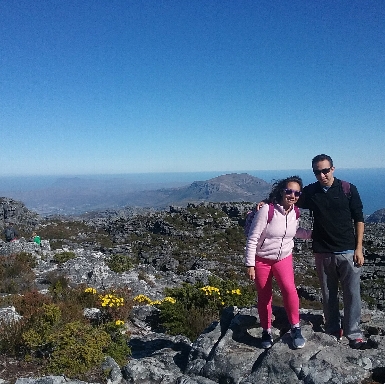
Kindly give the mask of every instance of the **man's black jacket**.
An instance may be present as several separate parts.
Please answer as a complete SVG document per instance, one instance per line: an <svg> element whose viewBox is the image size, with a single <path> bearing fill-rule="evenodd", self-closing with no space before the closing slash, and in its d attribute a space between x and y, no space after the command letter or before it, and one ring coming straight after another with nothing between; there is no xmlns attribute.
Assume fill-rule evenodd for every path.
<svg viewBox="0 0 385 384"><path fill-rule="evenodd" d="M313 251L317 253L338 252L349 250L354 250L356 247L356 242L353 222L364 222L363 211L363 206L356 185L350 184L350 194L346 195L342 187L341 180L334 178L333 183L326 193L318 181L303 188L303 192L296 204L301 208L305 208L310 210L313 216Z"/></svg>

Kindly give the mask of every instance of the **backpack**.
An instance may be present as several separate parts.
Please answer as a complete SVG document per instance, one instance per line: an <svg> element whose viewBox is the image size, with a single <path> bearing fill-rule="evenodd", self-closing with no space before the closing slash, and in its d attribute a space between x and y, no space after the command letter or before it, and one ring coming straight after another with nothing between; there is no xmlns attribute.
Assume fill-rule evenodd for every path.
<svg viewBox="0 0 385 384"><path fill-rule="evenodd" d="M255 214L258 212L256 208L252 210L247 212L245 221L244 232L245 236L247 237L249 233L251 225L253 221ZM273 217L274 213L274 204L270 202L269 207L267 223L268 224L270 223ZM296 215L296 217L297 221L300 216L300 212L299 208L295 205L294 204L294 208Z"/></svg>
<svg viewBox="0 0 385 384"><path fill-rule="evenodd" d="M347 197L349 200L351 196L350 187L350 183L346 181L341 180L342 188L342 189L344 193Z"/></svg>
<svg viewBox="0 0 385 384"><path fill-rule="evenodd" d="M10 241L14 239L15 238L15 234L13 228L6 228L5 233L5 235L6 241Z"/></svg>

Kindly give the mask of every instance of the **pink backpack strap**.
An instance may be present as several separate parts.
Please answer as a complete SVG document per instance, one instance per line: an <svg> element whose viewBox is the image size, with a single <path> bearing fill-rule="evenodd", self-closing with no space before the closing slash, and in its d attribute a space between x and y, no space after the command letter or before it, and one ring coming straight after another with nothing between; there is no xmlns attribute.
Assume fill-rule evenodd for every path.
<svg viewBox="0 0 385 384"><path fill-rule="evenodd" d="M267 223L268 225L271 221L274 215L274 205L275 204L271 203L269 205L268 216Z"/></svg>
<svg viewBox="0 0 385 384"><path fill-rule="evenodd" d="M343 191L348 198L352 197L351 196L350 189L350 183L346 181L342 180L341 179L341 183Z"/></svg>
<svg viewBox="0 0 385 384"><path fill-rule="evenodd" d="M274 204L272 203L270 203L269 206L268 216L267 223L268 224L270 223L274 215ZM294 204L294 208L296 215L296 219L298 220L300 216L300 209L295 205Z"/></svg>

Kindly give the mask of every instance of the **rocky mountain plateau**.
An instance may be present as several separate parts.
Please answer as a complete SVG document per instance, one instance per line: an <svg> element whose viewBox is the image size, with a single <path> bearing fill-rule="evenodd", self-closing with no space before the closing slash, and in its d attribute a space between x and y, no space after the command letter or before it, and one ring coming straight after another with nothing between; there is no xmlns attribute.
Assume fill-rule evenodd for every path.
<svg viewBox="0 0 385 384"><path fill-rule="evenodd" d="M294 254L297 289L301 302L301 323L307 343L304 349L294 350L291 345L285 312L280 302L274 302L274 345L267 351L261 348L261 330L258 314L254 307L226 307L218 319L207 326L194 341L182 335L172 335L162 330L157 321L158 308L151 305L135 305L125 321L130 334L131 354L124 365L120 366L107 355L103 364L108 367L108 377L102 378L90 376L86 382L62 376L38 376L33 366L0 356L0 383L48 384L94 382L117 384L125 383L228 384L267 383L271 384L296 383L312 384L331 383L385 383L385 283L385 245L383 213L377 212L367 220L365 235L365 262L362 273L362 328L367 336L376 343L376 348L364 350L351 350L345 338L339 342L323 332L323 317L321 307L321 294L315 276L310 241L296 241ZM210 276L215 275L222 279L237 279L241 285L247 284L243 263L244 237L243 228L246 212L254 206L246 201L220 202L200 202L172 205L168 209L138 208L109 209L76 216L55 216L43 217L25 207L24 203L8 198L0 198L0 230L11 221L20 233L19 240L11 243L0 241L0 256L4 258L17 253L26 252L33 255L37 262L34 270L34 283L40 292L46 292L49 285L48 275L54 272L64 275L74 285L85 284L96 289L112 287L128 287L133 297L142 294L154 300L164 299L164 289L199 282L207 283ZM123 255L131 261L131 268L122 272L114 272L107 264L114 255ZM209 185L197 183L190 186L197 195L209 193L220 198L222 192L210 189ZM2 307L0 311L0 319L11 321L19 316L12 307ZM56 261L58 253L72 252L74 257L62 263ZM304 210L301 214L301 225L307 227L312 225L308 213ZM40 246L30 240L32 231L37 231L43 240ZM250 185L250 201L260 201L260 195L251 195L254 188Z"/></svg>

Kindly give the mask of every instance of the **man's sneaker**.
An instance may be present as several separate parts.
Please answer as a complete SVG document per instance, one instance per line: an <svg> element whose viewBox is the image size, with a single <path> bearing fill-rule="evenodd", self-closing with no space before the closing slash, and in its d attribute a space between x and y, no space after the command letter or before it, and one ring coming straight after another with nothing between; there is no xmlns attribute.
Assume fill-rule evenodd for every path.
<svg viewBox="0 0 385 384"><path fill-rule="evenodd" d="M337 340L335 341L341 341L342 339L343 334L343 330L341 329L340 329L336 331L329 334L335 339Z"/></svg>
<svg viewBox="0 0 385 384"><path fill-rule="evenodd" d="M369 339L366 340L361 338L357 338L359 339L354 339L349 341L349 346L353 349L365 350L368 349L374 349L378 348L378 342L369 338Z"/></svg>
<svg viewBox="0 0 385 384"><path fill-rule="evenodd" d="M358 339L349 340L349 346L353 349L366 349L367 347L367 342L365 339L361 338L356 338Z"/></svg>
<svg viewBox="0 0 385 384"><path fill-rule="evenodd" d="M301 328L297 327L293 328L292 328L290 332L290 335L292 339L293 347L296 349L304 348L306 341L302 335L301 330Z"/></svg>
<svg viewBox="0 0 385 384"><path fill-rule="evenodd" d="M261 344L262 348L267 349L271 347L273 343L273 340L271 335L268 331L264 330L262 332L262 340Z"/></svg>

